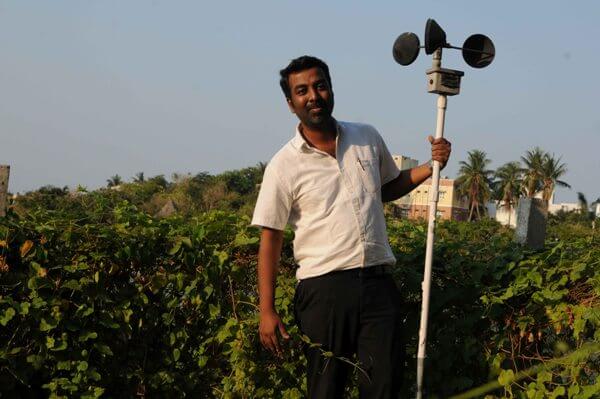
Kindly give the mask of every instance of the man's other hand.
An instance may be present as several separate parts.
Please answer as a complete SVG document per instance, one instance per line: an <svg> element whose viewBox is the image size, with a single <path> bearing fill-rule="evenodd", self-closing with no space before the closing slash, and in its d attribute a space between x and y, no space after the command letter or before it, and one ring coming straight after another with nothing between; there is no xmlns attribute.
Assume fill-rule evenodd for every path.
<svg viewBox="0 0 600 399"><path fill-rule="evenodd" d="M428 139L431 144L431 159L440 163L440 168L443 169L446 165L448 161L451 151L451 143L444 138L434 139L434 137L429 134Z"/></svg>
<svg viewBox="0 0 600 399"><path fill-rule="evenodd" d="M280 318L276 312L272 311L260 311L259 333L261 342L264 347L280 357L282 356L282 350L276 333L277 329L285 340L290 338Z"/></svg>

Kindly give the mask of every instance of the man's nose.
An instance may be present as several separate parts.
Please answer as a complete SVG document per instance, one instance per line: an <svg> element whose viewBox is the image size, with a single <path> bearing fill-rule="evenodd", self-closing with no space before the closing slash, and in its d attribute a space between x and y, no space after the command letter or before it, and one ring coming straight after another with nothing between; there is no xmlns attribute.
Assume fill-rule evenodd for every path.
<svg viewBox="0 0 600 399"><path fill-rule="evenodd" d="M314 88L310 88L308 93L309 95L309 100L311 101L315 101L319 99L320 99L320 95L318 91Z"/></svg>

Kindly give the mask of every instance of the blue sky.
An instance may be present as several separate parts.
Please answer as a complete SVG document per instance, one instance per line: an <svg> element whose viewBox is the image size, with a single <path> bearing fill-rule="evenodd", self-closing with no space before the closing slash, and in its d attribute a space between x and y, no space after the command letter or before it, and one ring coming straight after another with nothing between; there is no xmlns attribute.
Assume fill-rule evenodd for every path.
<svg viewBox="0 0 600 399"><path fill-rule="evenodd" d="M253 165L268 160L292 136L296 121L287 109L277 81L278 70L297 55L310 54L323 58L330 66L336 98L335 116L339 119L366 122L377 127L393 153L406 155L424 161L429 157L426 136L435 130L435 96L426 92L425 71L432 61L423 52L409 68L397 65L390 54L394 39L404 31L415 31L423 41L424 22L431 16L445 29L449 43L460 46L471 33L483 33L493 38L498 56L489 68L474 71L464 63L458 51L445 51L443 66L464 71L461 95L449 98L445 135L453 144L453 156L444 174L453 177L470 149L486 150L494 168L518 158L536 145L560 157L569 167L565 179L574 189L558 191L558 201L576 201L576 191L582 191L590 201L600 197L600 124L595 67L600 64L600 56L594 40L600 36L600 2L493 2L425 1L413 2L303 1L206 2L164 1L0 1L0 163L11 164L10 190L23 192L43 185L100 187L115 173L129 180L139 170L148 175L207 171L214 173Z"/></svg>

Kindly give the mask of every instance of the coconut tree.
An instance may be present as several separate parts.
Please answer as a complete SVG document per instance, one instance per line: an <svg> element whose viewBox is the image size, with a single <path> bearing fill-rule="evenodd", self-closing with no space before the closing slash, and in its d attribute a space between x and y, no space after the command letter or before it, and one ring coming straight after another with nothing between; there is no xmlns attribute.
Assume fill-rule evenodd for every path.
<svg viewBox="0 0 600 399"><path fill-rule="evenodd" d="M525 172L523 182L525 190L525 193L529 198L533 198L538 191L542 188L542 167L547 156L547 153L538 147L536 147L532 150L528 150L521 158L525 166Z"/></svg>
<svg viewBox="0 0 600 399"><path fill-rule="evenodd" d="M588 202L585 195L581 192L577 192L578 202L581 214L587 212L588 208Z"/></svg>
<svg viewBox="0 0 600 399"><path fill-rule="evenodd" d="M477 219L481 219L482 212L485 212L485 205L491 197L491 179L494 173L492 170L486 169L491 162L487 157L486 153L480 150L473 150L468 153L468 160L460 162L459 176L457 179L458 190L461 195L467 197L469 204L469 220L473 220L476 213Z"/></svg>
<svg viewBox="0 0 600 399"><path fill-rule="evenodd" d="M494 196L508 212L508 223L510 226L510 219L512 208L515 206L522 191L523 175L523 170L520 163L517 161L513 161L505 164L498 168L494 174L495 180L493 185L494 187Z"/></svg>
<svg viewBox="0 0 600 399"><path fill-rule="evenodd" d="M142 183L145 181L144 172L140 172L136 173L133 179L134 182L137 183Z"/></svg>
<svg viewBox="0 0 600 399"><path fill-rule="evenodd" d="M552 155L546 154L542 164L541 170L542 200L548 205L556 186L571 188L571 186L558 178L562 177L567 172L566 165L567 164L561 163L561 158L556 158L553 153Z"/></svg>
<svg viewBox="0 0 600 399"><path fill-rule="evenodd" d="M109 188L119 186L121 183L122 185L122 178L117 174L108 179L107 180L107 187Z"/></svg>

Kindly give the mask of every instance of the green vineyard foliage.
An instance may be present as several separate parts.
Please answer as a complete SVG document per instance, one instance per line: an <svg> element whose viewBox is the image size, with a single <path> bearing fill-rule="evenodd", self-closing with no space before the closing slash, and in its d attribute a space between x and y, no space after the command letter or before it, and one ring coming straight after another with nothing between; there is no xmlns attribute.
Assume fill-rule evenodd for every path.
<svg viewBox="0 0 600 399"><path fill-rule="evenodd" d="M286 240L276 290L276 306L292 338L285 342L285 356L277 359L261 348L258 338L256 271L259 230L249 226L249 218L233 212L214 211L157 220L127 201L112 201L92 192L67 209L32 208L24 212L12 212L0 222L0 391L3 398L51 397L272 398L303 398L305 391L303 345L309 344L294 325L293 302L295 283L290 231L286 232ZM552 226L545 250L531 252L512 243L512 232L490 221L476 223L442 222L438 226L435 251L426 376L428 397L449 397L494 380L498 386L487 397L544 398L548 397L591 398L600 396L600 355L593 350L575 352L600 339L600 239L589 229ZM414 392L416 349L426 228L420 223L389 220L389 237L398 260L394 276L403 296L406 356L403 394ZM520 372L535 366L537 371L516 379ZM356 388L349 388L348 395L356 398Z"/></svg>

